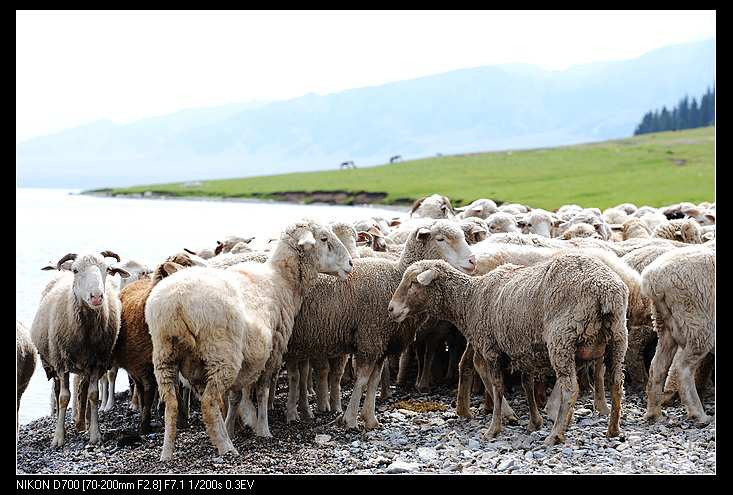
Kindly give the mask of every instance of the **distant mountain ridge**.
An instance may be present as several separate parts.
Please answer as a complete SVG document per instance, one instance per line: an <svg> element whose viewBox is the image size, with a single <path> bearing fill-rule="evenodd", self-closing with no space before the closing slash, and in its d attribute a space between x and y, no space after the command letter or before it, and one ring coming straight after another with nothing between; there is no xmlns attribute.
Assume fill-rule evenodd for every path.
<svg viewBox="0 0 733 495"><path fill-rule="evenodd" d="M468 68L420 78L322 95L310 94L284 101L235 104L211 108L185 110L124 125L102 121L16 144L16 163L20 187L75 187L84 188L245 176L336 168L344 160L354 160L358 167L385 163L397 153L407 160L431 155L552 146L604 140L633 135L635 125L648 109L676 103L685 94L700 94L713 83L715 75L715 40L664 47L635 59L575 66L563 71L546 71L529 65L515 64Z"/></svg>

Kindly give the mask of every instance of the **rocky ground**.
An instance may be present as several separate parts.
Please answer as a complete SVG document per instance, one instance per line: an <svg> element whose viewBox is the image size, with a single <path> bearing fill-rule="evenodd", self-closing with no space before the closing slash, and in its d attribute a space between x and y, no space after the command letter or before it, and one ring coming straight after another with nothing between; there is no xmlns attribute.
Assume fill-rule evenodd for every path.
<svg viewBox="0 0 733 495"><path fill-rule="evenodd" d="M377 404L381 428L371 431L347 431L333 423L334 413L317 413L314 421L286 425L284 414L286 391L283 379L270 417L271 439L257 438L249 431L239 431L233 441L241 455L220 458L209 442L198 410L193 411L189 429L179 430L174 460L168 463L159 463L163 434L162 419L154 415L153 434L129 438L137 423L137 413L130 411L126 392L120 394L114 410L100 414L104 443L95 447L86 445L87 434L75 432L71 415L67 414L67 444L60 450L49 449L55 423L51 417L44 417L20 428L17 452L17 471L24 473L437 473L716 473L715 421L702 429L687 421L684 410L678 403L664 409L666 417L651 426L643 420L646 399L643 394L628 393L624 398L620 438L607 439L604 435L608 420L592 411L591 396L587 394L578 400L565 445L546 447L541 443L553 425L546 419L542 430L529 434L527 430L527 408L521 389L511 391L507 396L520 419L519 424L507 425L496 440L482 440L482 433L488 426L490 417L481 411L482 398L475 394L471 400L475 418L468 420L455 416L455 388L439 387L426 394L396 389L393 397ZM703 402L710 413L716 409L712 394ZM344 386L344 407L351 390Z"/></svg>

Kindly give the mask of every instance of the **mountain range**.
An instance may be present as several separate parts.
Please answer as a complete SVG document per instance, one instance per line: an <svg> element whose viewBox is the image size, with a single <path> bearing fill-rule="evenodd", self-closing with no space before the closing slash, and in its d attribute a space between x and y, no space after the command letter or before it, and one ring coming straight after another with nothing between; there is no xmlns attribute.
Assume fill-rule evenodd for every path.
<svg viewBox="0 0 733 495"><path fill-rule="evenodd" d="M646 111L665 105L671 107L685 94L698 97L715 81L715 39L660 48L635 59L579 65L557 72L522 64L497 65L463 69L426 77L322 95L311 93L291 100L247 103L188 110L120 125L105 120L15 144L18 185L22 187L54 187L87 188L261 175L337 168L342 161L353 160L357 166L380 165L396 154L406 160L435 155L564 145L630 136Z"/></svg>

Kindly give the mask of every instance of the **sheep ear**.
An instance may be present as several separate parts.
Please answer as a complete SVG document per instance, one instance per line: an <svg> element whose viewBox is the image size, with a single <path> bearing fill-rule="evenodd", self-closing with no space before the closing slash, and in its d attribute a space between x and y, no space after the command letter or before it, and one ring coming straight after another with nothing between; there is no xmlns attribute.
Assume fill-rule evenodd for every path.
<svg viewBox="0 0 733 495"><path fill-rule="evenodd" d="M704 218L711 222L715 223L716 219L716 215L715 214L707 213L704 216Z"/></svg>
<svg viewBox="0 0 733 495"><path fill-rule="evenodd" d="M430 238L431 234L431 233L430 229L424 228L420 228L418 231L416 236L418 240L426 241Z"/></svg>
<svg viewBox="0 0 733 495"><path fill-rule="evenodd" d="M217 245L214 251L215 256L216 255L219 255L223 249L224 245L222 242L217 240Z"/></svg>
<svg viewBox="0 0 733 495"><path fill-rule="evenodd" d="M419 208L422 203L426 198L424 197L417 199L413 204L409 213L410 217L411 217L414 212L415 211Z"/></svg>
<svg viewBox="0 0 733 495"><path fill-rule="evenodd" d="M475 234L486 233L486 230L480 227L474 227L470 232L470 234L475 235Z"/></svg>
<svg viewBox="0 0 733 495"><path fill-rule="evenodd" d="M250 242L255 239L254 235L253 237L247 238L245 238L243 242L246 244L252 243Z"/></svg>
<svg viewBox="0 0 733 495"><path fill-rule="evenodd" d="M298 245L302 247L307 250L315 246L316 242L312 232L308 230L302 236L298 241Z"/></svg>
<svg viewBox="0 0 733 495"><path fill-rule="evenodd" d="M422 286L427 286L435 279L436 275L435 270L430 269L421 273L417 276L417 280Z"/></svg>
<svg viewBox="0 0 733 495"><path fill-rule="evenodd" d="M57 270L56 266L48 265L43 267L40 269L44 271L53 270Z"/></svg>
<svg viewBox="0 0 733 495"><path fill-rule="evenodd" d="M168 262L168 261L163 263L162 268L164 272L168 275L171 275L176 272L182 269L184 267L183 266L177 263L173 262Z"/></svg>
<svg viewBox="0 0 733 495"><path fill-rule="evenodd" d="M369 243L373 242L373 238L371 234L368 232L363 231L359 231L357 234L357 242L365 242Z"/></svg>
<svg viewBox="0 0 733 495"><path fill-rule="evenodd" d="M388 222L388 226L391 227L399 226L402 222L401 219L397 218L394 218Z"/></svg>
<svg viewBox="0 0 733 495"><path fill-rule="evenodd" d="M123 269L116 267L112 267L107 269L108 273L111 275L119 274L121 278L126 278L130 277L130 273Z"/></svg>
<svg viewBox="0 0 733 495"><path fill-rule="evenodd" d="M383 236L380 230L373 226L369 228L368 233L375 237L383 237Z"/></svg>
<svg viewBox="0 0 733 495"><path fill-rule="evenodd" d="M456 211L461 212L465 211L468 206L461 206L463 207L457 207L453 209Z"/></svg>
<svg viewBox="0 0 733 495"><path fill-rule="evenodd" d="M558 225L558 227L561 229L566 229L570 226L569 222L563 222Z"/></svg>

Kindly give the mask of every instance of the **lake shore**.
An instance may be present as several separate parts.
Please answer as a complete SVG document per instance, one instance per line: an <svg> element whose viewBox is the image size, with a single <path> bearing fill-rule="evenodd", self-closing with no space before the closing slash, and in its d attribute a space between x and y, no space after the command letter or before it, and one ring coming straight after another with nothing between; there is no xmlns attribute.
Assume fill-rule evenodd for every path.
<svg viewBox="0 0 733 495"><path fill-rule="evenodd" d="M277 199L238 197L228 197L208 195L179 195L148 191L141 193L119 193L92 191L80 191L78 195L101 197L105 198L136 199L177 200L244 203L263 204L291 204L325 206L336 206L371 207L405 213L409 211L409 207L405 205L389 205L381 203L379 201L350 204L341 203L341 193L319 193L308 196L300 193L283 193L282 197Z"/></svg>
<svg viewBox="0 0 733 495"><path fill-rule="evenodd" d="M350 474L411 473L716 473L716 445L715 422L701 429L686 419L685 409L678 404L665 408L662 420L650 425L643 419L646 401L643 393L627 392L623 402L620 437L610 439L605 436L608 418L593 412L591 393L582 394L577 403L574 417L567 432L565 444L545 448L543 442L553 424L546 418L540 431L527 433L528 413L521 387L508 393L507 398L520 419L518 424L506 424L498 438L488 441L482 438L491 417L482 411L482 396L474 394L471 401L474 419L457 418L452 402L455 398L455 387L434 387L429 394L395 388L393 397L386 400L377 399L377 416L382 426L372 431L348 431L334 423L335 413L316 413L312 421L285 422L286 380L283 373L270 419L273 438L260 438L238 428L233 442L240 454L220 457L210 443L197 408L192 411L189 428L179 429L173 461L159 462L163 435L162 418L154 411L152 433L142 437L136 435L138 413L130 411L127 392L119 393L114 410L99 414L103 443L97 446L87 446L88 434L75 432L70 412L67 417L67 444L60 450L49 449L55 422L49 415L20 427L16 465L19 473L115 474L120 473L331 473ZM706 410L715 410L714 395L703 397ZM344 386L344 407L350 395L350 386Z"/></svg>

